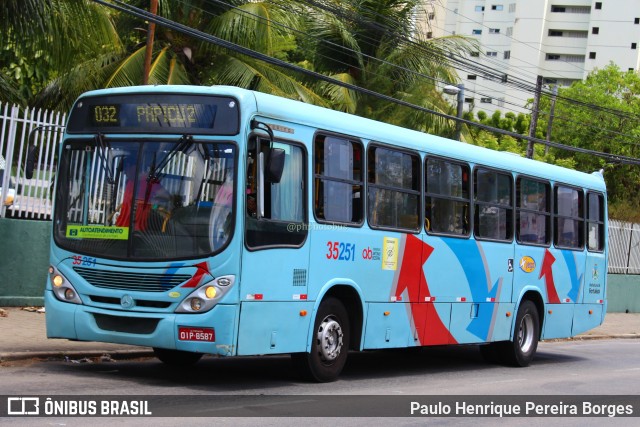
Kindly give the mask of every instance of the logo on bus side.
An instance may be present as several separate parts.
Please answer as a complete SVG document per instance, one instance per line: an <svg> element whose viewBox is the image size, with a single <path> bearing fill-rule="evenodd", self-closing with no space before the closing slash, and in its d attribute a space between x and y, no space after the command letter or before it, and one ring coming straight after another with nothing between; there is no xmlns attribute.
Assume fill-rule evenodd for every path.
<svg viewBox="0 0 640 427"><path fill-rule="evenodd" d="M536 263L535 263L534 259L529 256L526 256L522 257L519 263L520 268L525 272L530 273L534 271L536 267Z"/></svg>

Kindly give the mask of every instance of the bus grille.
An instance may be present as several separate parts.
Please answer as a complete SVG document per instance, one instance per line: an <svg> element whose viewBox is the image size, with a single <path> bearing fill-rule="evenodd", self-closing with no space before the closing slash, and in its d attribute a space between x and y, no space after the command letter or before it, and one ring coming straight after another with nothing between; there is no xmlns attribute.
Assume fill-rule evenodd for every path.
<svg viewBox="0 0 640 427"><path fill-rule="evenodd" d="M181 274L164 274L142 273L132 273L113 271L108 271L78 267L73 267L74 271L92 285L101 288L134 291L159 292L163 292L173 288L190 279L191 275Z"/></svg>
<svg viewBox="0 0 640 427"><path fill-rule="evenodd" d="M148 300L143 300L135 299L135 307L154 308L158 308L162 309L170 307L172 303L171 302ZM91 301L103 304L116 305L121 308L121 298L99 296L95 295L88 295Z"/></svg>

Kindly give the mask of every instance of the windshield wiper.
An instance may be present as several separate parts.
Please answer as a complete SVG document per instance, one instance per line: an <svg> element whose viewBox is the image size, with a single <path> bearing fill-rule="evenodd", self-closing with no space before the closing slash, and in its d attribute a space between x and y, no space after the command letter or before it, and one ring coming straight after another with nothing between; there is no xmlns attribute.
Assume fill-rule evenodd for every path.
<svg viewBox="0 0 640 427"><path fill-rule="evenodd" d="M165 174L161 173L161 172L169 163L178 152L184 152L188 150L193 144L194 140L192 135L183 135L177 143L167 152L166 156L162 159L158 165L155 165L155 160L153 165L151 165L150 171L147 180L149 182L154 181L159 182Z"/></svg>

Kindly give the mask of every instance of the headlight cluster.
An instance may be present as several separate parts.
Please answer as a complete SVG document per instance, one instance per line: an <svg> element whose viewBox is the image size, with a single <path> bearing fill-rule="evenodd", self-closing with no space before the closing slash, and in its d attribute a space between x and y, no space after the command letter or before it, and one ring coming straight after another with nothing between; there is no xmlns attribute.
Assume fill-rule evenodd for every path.
<svg viewBox="0 0 640 427"><path fill-rule="evenodd" d="M83 304L77 292L74 288L64 276L53 266L49 266L49 276L55 296L60 300L66 302L77 304Z"/></svg>
<svg viewBox="0 0 640 427"><path fill-rule="evenodd" d="M202 285L189 294L179 305L175 311L178 313L202 313L211 310L231 288L235 281L235 276L231 275L221 276L213 280Z"/></svg>

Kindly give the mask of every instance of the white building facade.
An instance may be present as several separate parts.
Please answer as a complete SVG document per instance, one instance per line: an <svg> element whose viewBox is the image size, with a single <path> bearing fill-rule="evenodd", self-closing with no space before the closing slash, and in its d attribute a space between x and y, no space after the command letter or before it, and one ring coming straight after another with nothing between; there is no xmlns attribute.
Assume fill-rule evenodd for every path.
<svg viewBox="0 0 640 427"><path fill-rule="evenodd" d="M574 81L583 79L596 68L603 68L612 61L622 70L640 70L640 0L425 0L433 11L433 21L429 27L434 37L456 34L475 38L479 42L480 50L466 60L469 65L459 72L460 82L465 85L465 110L470 108L492 112L496 110L522 112L528 99L533 97L532 92L523 90L522 85L533 87L539 74L545 84L569 85Z"/></svg>

